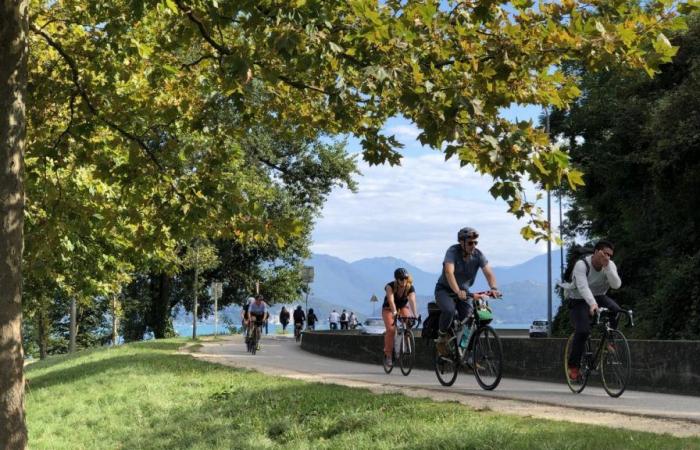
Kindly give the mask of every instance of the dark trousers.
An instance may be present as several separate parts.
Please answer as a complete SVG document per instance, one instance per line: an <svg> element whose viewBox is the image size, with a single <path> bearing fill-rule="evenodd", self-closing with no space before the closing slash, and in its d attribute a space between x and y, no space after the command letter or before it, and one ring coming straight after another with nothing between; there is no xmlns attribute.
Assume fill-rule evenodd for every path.
<svg viewBox="0 0 700 450"><path fill-rule="evenodd" d="M343 330L347 330L349 322L343 321L341 321L340 324L340 329Z"/></svg>
<svg viewBox="0 0 700 450"><path fill-rule="evenodd" d="M335 322L330 322L330 329L333 330L337 330L338 328L338 324Z"/></svg>
<svg viewBox="0 0 700 450"><path fill-rule="evenodd" d="M456 312L458 320L462 320L472 314L473 310L473 304L471 299L464 300L459 300L456 294L439 286L435 289L435 295L436 301L441 311L439 322L439 329L444 332L449 328Z"/></svg>
<svg viewBox="0 0 700 450"><path fill-rule="evenodd" d="M582 299L569 299L569 303L571 322L575 329L571 352L568 359L568 365L571 367L578 367L584 350L586 340L590 334L591 328L591 318L589 314L590 306ZM616 302L606 295L594 296L599 307L604 307L614 312L623 311ZM617 316L611 320L611 328L617 328L618 322Z"/></svg>

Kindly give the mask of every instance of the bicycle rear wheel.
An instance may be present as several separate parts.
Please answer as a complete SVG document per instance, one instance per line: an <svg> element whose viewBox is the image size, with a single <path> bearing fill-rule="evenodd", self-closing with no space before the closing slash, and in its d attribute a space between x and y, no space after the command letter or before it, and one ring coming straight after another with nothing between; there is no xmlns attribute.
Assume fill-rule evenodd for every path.
<svg viewBox="0 0 700 450"><path fill-rule="evenodd" d="M571 352L575 332L569 336L565 349L564 358L564 367L565 377L568 386L573 393L579 393L583 391L586 386L590 371L589 362L589 355L591 355L591 344L590 337L586 339L584 348L579 365L579 371L580 375L579 379L575 380L569 377L568 362L568 358Z"/></svg>
<svg viewBox="0 0 700 450"><path fill-rule="evenodd" d="M627 340L623 334L617 330L612 330L607 333L603 347L601 361L601 375L603 386L608 395L615 398L620 396L625 390L630 378L631 372L631 356Z"/></svg>
<svg viewBox="0 0 700 450"><path fill-rule="evenodd" d="M408 376L410 373L414 364L415 356L415 339L413 334L410 330L406 330L403 334L403 337L400 344L399 357L399 362L401 371L404 376Z"/></svg>
<svg viewBox="0 0 700 450"><path fill-rule="evenodd" d="M459 357L456 346L456 340L453 335L452 337L447 343L447 351L446 355L442 356L435 345L434 350L434 369L437 377L441 385L446 386L451 386L456 380L460 365L459 362Z"/></svg>
<svg viewBox="0 0 700 450"><path fill-rule="evenodd" d="M494 329L489 326L485 326L478 329L474 338L472 354L473 356L471 364L478 384L485 390L494 390L498 385L502 377L502 348L500 340Z"/></svg>

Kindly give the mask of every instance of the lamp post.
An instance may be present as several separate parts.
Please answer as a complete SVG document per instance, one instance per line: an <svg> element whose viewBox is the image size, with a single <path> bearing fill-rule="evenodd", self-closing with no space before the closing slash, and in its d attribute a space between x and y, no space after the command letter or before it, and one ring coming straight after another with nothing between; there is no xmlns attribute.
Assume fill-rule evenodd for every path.
<svg viewBox="0 0 700 450"><path fill-rule="evenodd" d="M214 300L215 306L214 310L215 324L215 336L219 335L218 334L218 300L222 294L222 282L213 282L211 286L211 294Z"/></svg>
<svg viewBox="0 0 700 450"><path fill-rule="evenodd" d="M310 285L314 280L314 266L304 266L302 269L302 280L306 285L306 293L305 306L306 314L308 314L308 299L310 291Z"/></svg>
<svg viewBox="0 0 700 450"><path fill-rule="evenodd" d="M551 225L551 192L549 186L547 186L547 219L548 223L547 256L547 333L548 337L551 337L552 325L552 273L551 269L552 257L551 240L552 236ZM548 137L550 133L550 120L549 111L547 107L544 108L545 114L545 130Z"/></svg>

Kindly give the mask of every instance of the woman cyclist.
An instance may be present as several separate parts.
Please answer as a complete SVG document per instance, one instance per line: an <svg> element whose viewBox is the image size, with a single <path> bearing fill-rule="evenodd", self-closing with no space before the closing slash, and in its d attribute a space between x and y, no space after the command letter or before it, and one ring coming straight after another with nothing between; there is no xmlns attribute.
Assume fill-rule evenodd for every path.
<svg viewBox="0 0 700 450"><path fill-rule="evenodd" d="M394 273L394 280L388 283L385 287L386 294L382 308L382 318L384 322L386 330L384 340L384 351L385 365L390 366L393 364L392 359L392 352L394 344L395 330L394 320L398 313L401 317L416 317L417 313L416 296L412 278L405 268L397 268Z"/></svg>

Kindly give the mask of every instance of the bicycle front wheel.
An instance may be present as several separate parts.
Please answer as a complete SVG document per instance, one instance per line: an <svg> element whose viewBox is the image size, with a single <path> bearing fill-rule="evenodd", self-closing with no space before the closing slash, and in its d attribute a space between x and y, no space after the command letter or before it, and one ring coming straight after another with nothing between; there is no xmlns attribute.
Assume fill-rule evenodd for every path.
<svg viewBox="0 0 700 450"><path fill-rule="evenodd" d="M459 362L459 355L456 346L456 340L454 336L446 343L447 350L443 356L440 352L435 344L434 349L434 369L437 377L441 385L446 386L451 386L455 381L457 377L460 365Z"/></svg>
<svg viewBox="0 0 700 450"><path fill-rule="evenodd" d="M251 344L251 354L254 355L256 354L258 345L260 338L260 330L256 327L253 333L253 336Z"/></svg>
<svg viewBox="0 0 700 450"><path fill-rule="evenodd" d="M631 372L631 356L627 340L623 334L617 330L610 330L607 334L603 347L601 359L601 375L603 386L608 395L615 398L621 396L625 390L630 378Z"/></svg>
<svg viewBox="0 0 700 450"><path fill-rule="evenodd" d="M401 371L404 376L408 376L410 373L414 364L415 356L415 339L413 334L409 329L403 333L403 337L400 344L399 361Z"/></svg>
<svg viewBox="0 0 700 450"><path fill-rule="evenodd" d="M478 384L485 390L494 390L498 385L502 377L502 348L500 340L494 329L489 326L478 328L473 342L472 359L471 364Z"/></svg>
<svg viewBox="0 0 700 450"><path fill-rule="evenodd" d="M583 353L579 362L579 379L571 379L569 376L568 360L573 346L574 332L568 338L563 359L564 365L565 378L568 386L573 393L579 393L583 391L586 386L590 370L589 363L589 359L593 359L588 355L592 355L590 337L586 339Z"/></svg>

